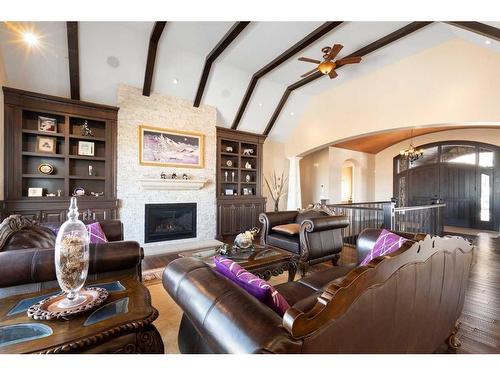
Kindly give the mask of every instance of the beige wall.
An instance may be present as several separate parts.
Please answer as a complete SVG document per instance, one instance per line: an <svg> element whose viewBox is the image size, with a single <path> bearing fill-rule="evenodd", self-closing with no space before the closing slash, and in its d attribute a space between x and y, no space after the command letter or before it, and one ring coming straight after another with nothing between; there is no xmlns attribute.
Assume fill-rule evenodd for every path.
<svg viewBox="0 0 500 375"><path fill-rule="evenodd" d="M338 203L342 201L342 191L341 187L342 175L342 169L344 162L348 161L352 162L353 168L353 180L352 193L353 202L361 202L372 201L374 197L374 180L375 156L371 154L355 151L332 147L329 148L330 182L329 198L331 203Z"/></svg>
<svg viewBox="0 0 500 375"><path fill-rule="evenodd" d="M436 124L489 123L500 125L500 54L459 39L454 39L417 54L408 57L378 70L343 83L332 83L331 89L315 97L306 109L297 126L290 134L286 142L285 151L287 156L303 155L313 150L319 149L336 141L358 135L389 129ZM369 54L365 60L371 59Z"/></svg>
<svg viewBox="0 0 500 375"><path fill-rule="evenodd" d="M302 206L305 207L309 204L319 202L321 198L321 184L324 184L324 194L330 203L340 203L342 200L342 169L346 161L350 162L353 167L353 202L371 201L374 197L374 177L375 155L333 147L328 147L305 156L301 161L301 174Z"/></svg>
<svg viewBox="0 0 500 375"><path fill-rule="evenodd" d="M289 171L289 160L285 156L283 143L275 142L270 140L266 140L263 147L264 148L263 165L263 175L270 181L274 173L280 176L283 171L286 177ZM263 194L267 199L267 204L266 211L274 211L274 203L268 189L263 179ZM280 201L279 206L280 210L286 210L286 204L287 198L285 195Z"/></svg>
<svg viewBox="0 0 500 375"><path fill-rule="evenodd" d="M326 148L308 155L300 160L301 185L302 201L302 207L306 207L312 203L318 203L323 198L321 195L321 185L324 184L324 190L325 198L329 197L330 170L329 159L329 152L328 148Z"/></svg>
<svg viewBox="0 0 500 375"><path fill-rule="evenodd" d="M4 109L3 94L3 90L0 89L0 200L3 200L4 194ZM2 56L0 52L0 86L7 85L7 79Z"/></svg>
<svg viewBox="0 0 500 375"><path fill-rule="evenodd" d="M393 158L398 154L400 150L408 147L410 141L406 140L390 147L376 154L375 159L375 200L386 200L393 196ZM500 146L500 130L492 129L465 129L463 130L445 131L422 136L414 138L414 145L421 145L434 142L456 140L464 140L482 142Z"/></svg>

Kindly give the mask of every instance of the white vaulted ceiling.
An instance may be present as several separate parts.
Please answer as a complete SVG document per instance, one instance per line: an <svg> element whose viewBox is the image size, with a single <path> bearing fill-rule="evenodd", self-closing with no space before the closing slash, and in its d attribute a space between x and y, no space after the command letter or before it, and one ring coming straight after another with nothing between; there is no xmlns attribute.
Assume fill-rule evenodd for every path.
<svg viewBox="0 0 500 375"><path fill-rule="evenodd" d="M150 34L155 22L79 22L80 90L81 100L116 105L117 84L123 83L142 88ZM218 125L230 127L251 78L254 73L322 24L324 22L252 22L218 58L212 67L201 103L217 107ZM1 24L0 29L0 56L4 61L9 86L27 90L69 97L69 75L66 30L65 22L36 22L30 23ZM321 47L338 43L345 45L338 57L343 57L404 26L409 22L345 22L259 80L240 123L239 129L259 133L263 132L286 87L300 79L300 75L311 69L315 65L297 61L298 56L321 58ZM173 95L193 101L207 55L232 26L234 22L168 22L159 41L152 90L159 93ZM500 52L500 42L492 40L490 44L484 44L486 38L442 23L434 23L366 56L360 64L343 67L335 81L324 77L292 92L269 137L283 142L295 126L298 118L312 97L326 90L428 48L457 37ZM41 36L41 47L28 50L19 40L19 34L14 28L32 28L36 34ZM491 26L500 27L500 23L490 22Z"/></svg>

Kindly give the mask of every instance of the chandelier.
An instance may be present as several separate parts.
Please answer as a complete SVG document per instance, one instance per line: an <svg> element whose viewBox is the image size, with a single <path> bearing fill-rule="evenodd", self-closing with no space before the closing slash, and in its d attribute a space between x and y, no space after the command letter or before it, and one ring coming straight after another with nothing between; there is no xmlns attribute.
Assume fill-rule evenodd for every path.
<svg viewBox="0 0 500 375"><path fill-rule="evenodd" d="M400 152L401 157L403 157L411 163L412 163L424 156L423 155L423 150L421 149L416 149L413 144L413 129L411 129L410 141L410 145L408 149L402 150Z"/></svg>

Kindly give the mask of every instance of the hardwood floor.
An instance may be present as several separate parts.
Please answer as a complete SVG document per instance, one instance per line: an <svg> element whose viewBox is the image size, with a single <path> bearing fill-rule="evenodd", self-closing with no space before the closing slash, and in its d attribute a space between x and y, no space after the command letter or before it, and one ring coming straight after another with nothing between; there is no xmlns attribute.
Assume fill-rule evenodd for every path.
<svg viewBox="0 0 500 375"><path fill-rule="evenodd" d="M459 333L459 339L463 343L457 353L500 353L500 238L481 232L474 240L476 247L476 262L472 269L464 305Z"/></svg>
<svg viewBox="0 0 500 375"><path fill-rule="evenodd" d="M460 319L461 324L458 336L462 344L456 353L463 354L467 353L484 354L500 353L500 238L487 233L480 233L479 235L470 237L476 246L475 263L471 272L462 315ZM164 301L160 304L165 304L164 308L158 308L172 318L160 331L165 340L175 340L179 323L173 320L180 317L180 311L171 300L172 306ZM144 259L143 264L144 271L165 267L171 261L176 258L178 254L168 254L160 256L148 257ZM349 263L355 260L356 254L353 248L345 247L342 253L341 262ZM157 285L152 288L157 288L154 294L160 294L163 299L166 294L162 289L162 285ZM287 278L283 274L281 279L272 278L271 283L285 282ZM331 263L316 265L311 271L331 266ZM174 341L170 352L178 352ZM153 297L153 305L157 301L161 297ZM296 278L300 277L298 272Z"/></svg>

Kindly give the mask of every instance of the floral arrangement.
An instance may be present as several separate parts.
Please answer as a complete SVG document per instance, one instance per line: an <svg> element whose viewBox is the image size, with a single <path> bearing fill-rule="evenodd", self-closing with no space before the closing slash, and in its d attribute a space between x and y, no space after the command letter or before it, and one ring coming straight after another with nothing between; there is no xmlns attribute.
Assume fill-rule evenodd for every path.
<svg viewBox="0 0 500 375"><path fill-rule="evenodd" d="M279 202L281 198L287 194L285 187L287 183L287 177L284 177L284 172L282 172L281 177L277 177L276 173L274 171L271 182L270 184L269 180L265 177L264 178L267 186L270 192L272 200L274 201L274 210L275 212L279 211Z"/></svg>

